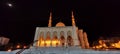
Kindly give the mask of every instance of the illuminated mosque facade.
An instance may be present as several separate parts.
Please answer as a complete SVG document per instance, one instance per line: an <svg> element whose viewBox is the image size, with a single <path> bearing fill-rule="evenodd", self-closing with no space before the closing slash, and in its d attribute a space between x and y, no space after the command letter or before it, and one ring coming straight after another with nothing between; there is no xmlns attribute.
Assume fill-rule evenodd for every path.
<svg viewBox="0 0 120 54"><path fill-rule="evenodd" d="M87 34L85 31L84 33L82 29L78 29L78 27L76 25L74 15L72 11L71 18L72 22L72 26L64 26L66 25L62 22L58 22L55 27L52 27L52 13L50 13L49 21L48 26L49 27L37 27L36 29L34 41L39 40L37 42L33 44L33 46L40 47L67 47L76 46L80 46L82 48L89 48L89 44L87 36Z"/></svg>
<svg viewBox="0 0 120 54"><path fill-rule="evenodd" d="M49 21L48 26L49 27L37 27L36 29L34 41L36 42L31 43L34 45L32 46L28 49L21 49L20 51L20 49L9 52L0 52L0 54L120 54L119 50L117 51L112 50L114 51L109 50L111 51L108 50L107 52L106 50L100 51L96 50L98 51L92 50L89 46L89 41L88 43L87 33L82 30L84 29L78 29L78 28L75 24L75 19L73 13L72 11L72 17L71 15L72 21L72 26L65 26L65 24L61 22L58 22L55 27L52 27L52 13L50 13Z"/></svg>

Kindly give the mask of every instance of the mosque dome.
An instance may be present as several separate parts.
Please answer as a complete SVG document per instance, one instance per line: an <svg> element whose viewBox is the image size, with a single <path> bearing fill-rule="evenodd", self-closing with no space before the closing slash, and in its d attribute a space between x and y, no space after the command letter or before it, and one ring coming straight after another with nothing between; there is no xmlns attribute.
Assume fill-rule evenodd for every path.
<svg viewBox="0 0 120 54"><path fill-rule="evenodd" d="M62 22L58 22L56 25L56 27L65 27L65 24Z"/></svg>

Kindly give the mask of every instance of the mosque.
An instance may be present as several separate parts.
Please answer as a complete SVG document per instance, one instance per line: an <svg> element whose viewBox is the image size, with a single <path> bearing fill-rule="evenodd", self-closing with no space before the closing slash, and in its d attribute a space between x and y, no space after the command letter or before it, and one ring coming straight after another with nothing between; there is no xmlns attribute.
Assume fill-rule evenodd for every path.
<svg viewBox="0 0 120 54"><path fill-rule="evenodd" d="M82 31L84 30L82 29L78 29L78 27L76 25L74 15L72 10L71 16L72 24L72 26L64 26L66 25L62 22L58 22L55 27L52 27L52 13L50 12L49 22L48 23L48 27L37 27L36 29L34 41L37 40L39 41L35 43L34 42L33 46L40 47L65 47L80 46L82 48L89 48L88 38L87 37L87 33Z"/></svg>
<svg viewBox="0 0 120 54"><path fill-rule="evenodd" d="M34 41L36 42L33 42L33 46L32 46L28 49L20 49L8 52L0 52L0 54L120 54L119 50L111 51L112 50L108 51L110 50L98 51L94 50L89 47L89 41L88 43L87 33L82 30L84 29L78 29L78 28L75 23L75 20L73 12L72 11L71 18L72 22L72 26L64 26L66 25L62 22L58 22L55 27L52 27L52 13L50 13L49 21L48 26L49 27L36 27L35 36Z"/></svg>

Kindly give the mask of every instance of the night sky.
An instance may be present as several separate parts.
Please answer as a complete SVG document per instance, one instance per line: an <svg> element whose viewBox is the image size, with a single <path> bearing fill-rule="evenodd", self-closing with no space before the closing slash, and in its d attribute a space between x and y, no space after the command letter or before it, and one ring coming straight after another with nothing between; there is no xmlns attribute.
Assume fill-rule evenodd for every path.
<svg viewBox="0 0 120 54"><path fill-rule="evenodd" d="M35 32L36 27L47 27L48 23L49 16L50 10L53 14L53 25L54 27L56 23L60 21L64 22L66 26L71 26L71 11L74 11L74 13L76 21L76 25L80 28L84 29L88 34L89 42L91 42L97 40L100 36L105 37L107 37L120 36L120 16L120 1L118 0L78 0L74 1L70 0L50 0L1 0L0 3L0 35L10 38L10 42L15 43L21 42L26 43L30 43L32 42L34 38ZM8 4L12 4L12 7L8 6Z"/></svg>

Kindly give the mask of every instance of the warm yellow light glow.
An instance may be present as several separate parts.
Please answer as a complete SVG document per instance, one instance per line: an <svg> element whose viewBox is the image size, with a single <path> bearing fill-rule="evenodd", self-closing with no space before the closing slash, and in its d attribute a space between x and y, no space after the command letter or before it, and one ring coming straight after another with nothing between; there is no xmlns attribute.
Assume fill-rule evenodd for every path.
<svg viewBox="0 0 120 54"><path fill-rule="evenodd" d="M120 41L117 42L120 43Z"/></svg>
<svg viewBox="0 0 120 54"><path fill-rule="evenodd" d="M42 41L41 40L41 44L44 44L46 42Z"/></svg>
<svg viewBox="0 0 120 54"><path fill-rule="evenodd" d="M45 43L45 41L44 40L40 40L37 42L37 46L40 47L44 47Z"/></svg>
<svg viewBox="0 0 120 54"><path fill-rule="evenodd" d="M106 44L101 44L105 47L107 47Z"/></svg>
<svg viewBox="0 0 120 54"><path fill-rule="evenodd" d="M6 51L10 52L13 50L9 49Z"/></svg>
<svg viewBox="0 0 120 54"><path fill-rule="evenodd" d="M65 24L61 22L58 22L56 25L56 27L65 27Z"/></svg>
<svg viewBox="0 0 120 54"><path fill-rule="evenodd" d="M99 44L103 44L102 40L99 40Z"/></svg>
<svg viewBox="0 0 120 54"><path fill-rule="evenodd" d="M40 43L40 47L44 47L45 43L46 42L42 41Z"/></svg>
<svg viewBox="0 0 120 54"><path fill-rule="evenodd" d="M117 43L111 44L115 46L113 47L120 48L120 42Z"/></svg>
<svg viewBox="0 0 120 54"><path fill-rule="evenodd" d="M52 47L50 46L55 47L60 45L60 41L56 39L54 40L50 41L52 40L40 40L37 42L37 46L40 47Z"/></svg>
<svg viewBox="0 0 120 54"><path fill-rule="evenodd" d="M116 46L113 44L111 44L111 46Z"/></svg>
<svg viewBox="0 0 120 54"><path fill-rule="evenodd" d="M23 46L23 48L27 48L27 46Z"/></svg>
<svg viewBox="0 0 120 54"><path fill-rule="evenodd" d="M103 45L99 45L100 49L102 46Z"/></svg>
<svg viewBox="0 0 120 54"><path fill-rule="evenodd" d="M95 48L103 48L101 47L106 48L110 48L103 42L101 41L103 40L99 40L99 44L101 45L93 46L93 48L97 47ZM111 46L114 48L120 48L120 41L116 42L118 43L111 43Z"/></svg>
<svg viewBox="0 0 120 54"><path fill-rule="evenodd" d="M49 40L47 41L45 41L45 43L50 44L52 42Z"/></svg>
<svg viewBox="0 0 120 54"><path fill-rule="evenodd" d="M109 48L105 45L107 44L100 44L102 45L93 46L93 48L95 48L99 49L103 47L105 48Z"/></svg>
<svg viewBox="0 0 120 54"><path fill-rule="evenodd" d="M46 40L45 43L46 43L46 47L50 47L51 45L51 41L50 40Z"/></svg>
<svg viewBox="0 0 120 54"><path fill-rule="evenodd" d="M52 46L55 47L59 45L60 43L60 41L58 40L53 40L52 42Z"/></svg>
<svg viewBox="0 0 120 54"><path fill-rule="evenodd" d="M102 45L99 45L92 48L97 48L98 49L102 47Z"/></svg>
<svg viewBox="0 0 120 54"><path fill-rule="evenodd" d="M119 48L120 48L120 45L117 45L114 47Z"/></svg>
<svg viewBox="0 0 120 54"><path fill-rule="evenodd" d="M58 44L60 44L60 41L58 39Z"/></svg>
<svg viewBox="0 0 120 54"><path fill-rule="evenodd" d="M56 45L57 41L52 41L52 46L55 47L56 47Z"/></svg>
<svg viewBox="0 0 120 54"><path fill-rule="evenodd" d="M96 46L96 48L99 48L99 46Z"/></svg>
<svg viewBox="0 0 120 54"><path fill-rule="evenodd" d="M39 46L40 42L39 40L37 43L37 46Z"/></svg>
<svg viewBox="0 0 120 54"><path fill-rule="evenodd" d="M91 47L94 48L95 48L95 46Z"/></svg>
<svg viewBox="0 0 120 54"><path fill-rule="evenodd" d="M20 45L17 45L16 48L20 48Z"/></svg>

